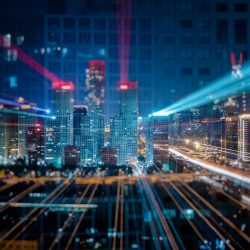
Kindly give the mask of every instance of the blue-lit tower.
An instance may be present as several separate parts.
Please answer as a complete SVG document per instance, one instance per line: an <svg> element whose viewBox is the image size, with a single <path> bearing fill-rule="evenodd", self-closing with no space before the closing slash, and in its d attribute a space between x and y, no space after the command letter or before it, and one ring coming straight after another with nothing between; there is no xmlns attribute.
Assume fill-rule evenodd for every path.
<svg viewBox="0 0 250 250"><path fill-rule="evenodd" d="M74 85L70 82L54 82L52 86L53 96L52 103L53 101L55 119L51 119L47 120L45 128L45 159L47 163L51 163L60 168L63 163L64 165L64 147L73 144L73 95Z"/></svg>
<svg viewBox="0 0 250 250"><path fill-rule="evenodd" d="M137 82L121 82L119 86L120 98L120 115L111 119L110 130L110 147L117 150L117 165L133 165L136 163L138 154L138 86Z"/></svg>

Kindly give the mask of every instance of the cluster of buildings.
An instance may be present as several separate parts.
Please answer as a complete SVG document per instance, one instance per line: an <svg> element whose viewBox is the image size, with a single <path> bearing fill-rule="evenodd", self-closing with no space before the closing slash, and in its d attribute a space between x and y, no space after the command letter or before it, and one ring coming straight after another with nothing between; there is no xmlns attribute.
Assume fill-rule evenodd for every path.
<svg viewBox="0 0 250 250"><path fill-rule="evenodd" d="M1 123L0 152L2 164L13 163L19 158L26 159L28 163L32 165L37 164L51 164L57 167L64 165L81 166L106 164L115 165L126 165L136 163L137 159L138 115L138 86L137 82L123 82L119 83L118 90L120 97L119 107L120 111L118 116L111 118L109 136L105 136L104 107L105 99L105 61L99 60L90 60L86 72L86 96L84 100L84 105L74 105L74 84L70 82L57 81L52 83L52 96L53 116L44 116L37 114L36 108L32 109L32 104L20 103L14 103L12 107L6 105L1 107L0 117Z"/></svg>
<svg viewBox="0 0 250 250"><path fill-rule="evenodd" d="M210 115L206 114L207 109L215 108L215 104L210 104L205 107L194 108L183 112L176 113L170 117L169 121L171 125L169 128L169 141L170 145L189 146L192 144L194 149L198 150L203 150L208 157L217 154L226 161L230 161L237 160L243 163L250 162L250 136L249 132L250 124L250 114L237 104L237 100L233 105L229 107L223 106L218 114L215 110L209 111Z"/></svg>

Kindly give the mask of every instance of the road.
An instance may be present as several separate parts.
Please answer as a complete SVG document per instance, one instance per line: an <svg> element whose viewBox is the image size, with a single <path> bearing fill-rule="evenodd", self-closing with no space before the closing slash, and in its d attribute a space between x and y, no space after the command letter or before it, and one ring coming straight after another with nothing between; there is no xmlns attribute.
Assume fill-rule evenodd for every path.
<svg viewBox="0 0 250 250"><path fill-rule="evenodd" d="M25 249L25 244L35 243L44 249L194 249L217 249L241 249L246 249L250 243L249 232L249 209L242 201L207 183L202 182L201 174L190 173L178 174L167 174L159 172L153 175L129 176L92 177L88 178L71 178L73 179L43 177L30 179L27 177L15 178L1 182L0 189L1 208L0 227L0 249L9 249L17 244Z"/></svg>

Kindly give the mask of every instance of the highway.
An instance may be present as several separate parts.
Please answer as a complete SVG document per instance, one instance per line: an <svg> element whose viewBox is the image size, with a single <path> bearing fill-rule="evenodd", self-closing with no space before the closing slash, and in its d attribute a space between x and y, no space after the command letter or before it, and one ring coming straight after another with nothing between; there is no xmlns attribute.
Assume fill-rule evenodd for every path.
<svg viewBox="0 0 250 250"><path fill-rule="evenodd" d="M160 171L152 175L126 176L121 171L118 176L79 178L58 178L42 177L30 179L26 177L7 179L1 182L0 189L1 206L0 231L0 249L9 249L17 244L24 247L27 242L35 242L45 249L131 249L135 248L150 249L215 249L219 245L225 247L217 249L246 249L250 243L249 232L249 208L242 201L207 183L201 181L202 177L210 178L210 174L195 173L169 174ZM42 233L43 239L38 238Z"/></svg>
<svg viewBox="0 0 250 250"><path fill-rule="evenodd" d="M237 180L241 182L246 183L248 186L250 183L250 173L245 171L224 165L219 164L211 162L208 161L203 158L205 157L197 157L197 152L192 151L188 149L189 150L185 150L174 147L170 147L172 148L169 148L169 152L183 159L200 167L204 168L209 171L213 172L220 175L224 175Z"/></svg>

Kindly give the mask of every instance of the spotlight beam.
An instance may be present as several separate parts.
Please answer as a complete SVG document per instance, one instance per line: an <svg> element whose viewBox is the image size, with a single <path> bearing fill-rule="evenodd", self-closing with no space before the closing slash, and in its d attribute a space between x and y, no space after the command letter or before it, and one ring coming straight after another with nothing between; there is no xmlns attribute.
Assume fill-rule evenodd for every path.
<svg viewBox="0 0 250 250"><path fill-rule="evenodd" d="M4 99L0 98L0 104L13 105L11 106L21 107L27 105L29 105L29 104L24 103L20 103ZM35 107L30 105L30 106L31 111L32 110L44 112L48 113L48 109L38 108L40 107Z"/></svg>
<svg viewBox="0 0 250 250"><path fill-rule="evenodd" d="M23 115L37 117L42 118L55 119L55 117L53 116L42 115L28 112L15 110L5 109L0 109L0 113L7 113L12 114Z"/></svg>
<svg viewBox="0 0 250 250"><path fill-rule="evenodd" d="M11 46L5 47L4 44L4 38L2 34L0 34L0 47L2 47L7 50L13 50L17 51L17 55L19 59L31 68L46 78L53 82L58 82L63 81L53 73L47 69L30 56L18 47L15 44L11 43Z"/></svg>
<svg viewBox="0 0 250 250"><path fill-rule="evenodd" d="M223 98L230 96L231 92L239 93L241 91L245 90L249 90L249 83L246 83L246 81L250 81L250 74L249 72L250 68L249 63L242 71L244 75L244 81L238 78L233 80L231 75L227 74L224 76L213 82L208 86L191 94L177 102L157 112L153 113L154 116L167 116L174 113L194 107L202 105L209 103L214 99Z"/></svg>

